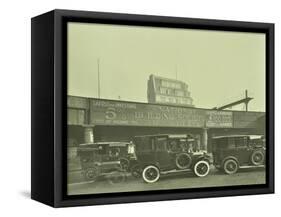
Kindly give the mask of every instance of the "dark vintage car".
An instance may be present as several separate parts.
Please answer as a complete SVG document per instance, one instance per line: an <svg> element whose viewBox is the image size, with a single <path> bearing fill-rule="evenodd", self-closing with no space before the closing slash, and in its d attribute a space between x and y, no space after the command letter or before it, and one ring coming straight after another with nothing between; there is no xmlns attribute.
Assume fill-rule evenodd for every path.
<svg viewBox="0 0 281 217"><path fill-rule="evenodd" d="M200 177L204 177L209 173L211 157L207 153L203 152L194 152L193 149L195 146L196 140L192 136L188 135L178 135L166 134L164 135L156 135L136 136L134 140L134 144L136 145L136 160L131 162L131 170L132 174L136 177L142 177L145 182L149 183L153 183L157 181L160 177L160 175L171 173L193 171L196 176Z"/></svg>
<svg viewBox="0 0 281 217"><path fill-rule="evenodd" d="M256 167L264 167L265 163L265 141L264 136L258 135L232 135L228 136L220 136L212 138L212 152L213 156L214 164L217 169L222 171L228 174L232 174L237 173L238 169Z"/></svg>
<svg viewBox="0 0 281 217"><path fill-rule="evenodd" d="M100 142L96 143L92 143L82 144L79 146L77 151L80 158L82 172L86 180L95 181L98 177L103 176L111 177L109 180L113 182L115 177L117 182L119 178L122 179L124 173L129 167L129 161L134 158L134 154L132 151L132 146L134 147L132 143L122 142Z"/></svg>

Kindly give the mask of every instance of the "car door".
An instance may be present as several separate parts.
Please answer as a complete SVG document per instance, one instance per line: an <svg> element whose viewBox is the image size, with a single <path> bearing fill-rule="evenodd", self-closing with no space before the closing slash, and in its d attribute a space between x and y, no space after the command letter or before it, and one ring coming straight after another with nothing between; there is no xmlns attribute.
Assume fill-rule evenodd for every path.
<svg viewBox="0 0 281 217"><path fill-rule="evenodd" d="M237 155L237 157L239 161L240 166L244 165L249 163L249 156L250 156L252 151L247 144L248 144L248 137L246 136L244 137L239 137L235 138L235 143Z"/></svg>
<svg viewBox="0 0 281 217"><path fill-rule="evenodd" d="M170 168L172 167L171 160L169 153L167 149L167 142L168 142L166 137L157 137L152 141L154 141L155 159L157 163L161 170L165 170Z"/></svg>

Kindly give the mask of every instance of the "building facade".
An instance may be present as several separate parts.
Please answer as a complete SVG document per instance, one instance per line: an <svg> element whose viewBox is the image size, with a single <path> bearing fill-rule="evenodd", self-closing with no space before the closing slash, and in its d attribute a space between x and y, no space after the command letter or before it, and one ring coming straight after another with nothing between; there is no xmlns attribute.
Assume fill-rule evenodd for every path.
<svg viewBox="0 0 281 217"><path fill-rule="evenodd" d="M211 138L214 136L240 134L260 134L265 135L265 112L222 111L181 106L157 104L129 102L123 101L68 96L68 146L75 147L79 144L97 141L129 141L133 140L134 136L140 135L157 134L191 134L200 140L200 148L204 150L211 150Z"/></svg>

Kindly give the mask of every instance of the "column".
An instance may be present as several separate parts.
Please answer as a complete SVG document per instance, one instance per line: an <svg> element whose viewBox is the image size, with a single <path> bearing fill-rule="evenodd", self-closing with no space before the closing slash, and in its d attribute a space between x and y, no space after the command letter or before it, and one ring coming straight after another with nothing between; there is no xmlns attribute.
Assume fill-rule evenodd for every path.
<svg viewBox="0 0 281 217"><path fill-rule="evenodd" d="M208 129L206 128L201 129L203 130L202 135L202 149L205 151L207 151L208 139Z"/></svg>
<svg viewBox="0 0 281 217"><path fill-rule="evenodd" d="M84 143L94 143L94 137L93 126L89 127L84 127Z"/></svg>

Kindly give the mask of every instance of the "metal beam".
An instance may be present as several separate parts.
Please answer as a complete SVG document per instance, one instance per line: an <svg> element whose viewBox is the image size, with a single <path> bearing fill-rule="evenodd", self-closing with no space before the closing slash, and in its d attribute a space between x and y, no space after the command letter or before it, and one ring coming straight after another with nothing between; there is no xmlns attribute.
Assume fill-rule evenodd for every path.
<svg viewBox="0 0 281 217"><path fill-rule="evenodd" d="M217 107L214 109L221 110L232 107L233 106L238 105L244 103L246 106L246 112L248 109L248 103L254 98L249 97L233 102L220 107Z"/></svg>

